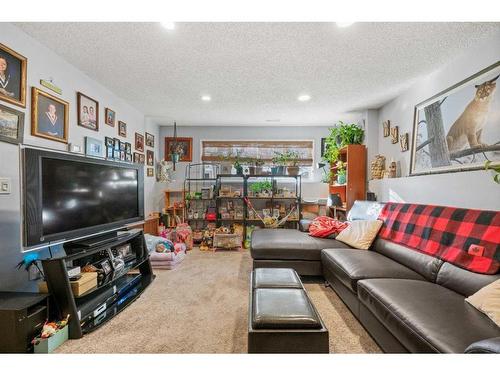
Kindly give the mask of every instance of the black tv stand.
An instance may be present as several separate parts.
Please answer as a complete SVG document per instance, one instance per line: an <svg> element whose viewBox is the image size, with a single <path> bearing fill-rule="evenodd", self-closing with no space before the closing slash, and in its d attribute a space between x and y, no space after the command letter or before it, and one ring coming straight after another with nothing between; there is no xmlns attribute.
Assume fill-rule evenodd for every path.
<svg viewBox="0 0 500 375"><path fill-rule="evenodd" d="M79 240L69 243L69 248L89 248L115 241L120 237L117 231L113 231L101 235L93 236L92 237Z"/></svg>
<svg viewBox="0 0 500 375"><path fill-rule="evenodd" d="M119 236L113 231L114 237L110 236L105 240L100 236L91 239L86 243L77 242L63 245L68 255L43 260L42 263L49 291L53 297L57 309L61 318L70 315L69 328L69 338L74 339L81 338L84 334L92 331L111 319L137 299L152 282L154 278L144 237L142 230L134 230ZM97 286L79 295L74 295L67 272L67 266L83 266L87 264L98 264L103 260L112 258L117 251L115 249L128 245L132 253L123 259L124 267L120 269L118 267L100 281Z"/></svg>

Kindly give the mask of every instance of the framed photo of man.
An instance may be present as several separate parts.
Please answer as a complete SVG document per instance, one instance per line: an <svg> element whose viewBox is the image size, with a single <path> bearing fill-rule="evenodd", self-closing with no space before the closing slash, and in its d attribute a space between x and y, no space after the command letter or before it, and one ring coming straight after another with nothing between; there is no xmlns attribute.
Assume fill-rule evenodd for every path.
<svg viewBox="0 0 500 375"><path fill-rule="evenodd" d="M33 87L32 90L31 127L31 134L40 137L45 138L64 143L68 143L69 106L69 103L59 98Z"/></svg>
<svg viewBox="0 0 500 375"><path fill-rule="evenodd" d="M99 127L99 103L95 100L85 95L80 92L77 93L78 121L78 125L86 128L91 130L98 131Z"/></svg>
<svg viewBox="0 0 500 375"><path fill-rule="evenodd" d="M22 143L23 139L24 125L24 113L13 109L6 106L0 105L0 141L16 144Z"/></svg>
<svg viewBox="0 0 500 375"><path fill-rule="evenodd" d="M21 55L4 45L0 43L0 100L23 107L26 107L26 87L27 65L27 59Z"/></svg>

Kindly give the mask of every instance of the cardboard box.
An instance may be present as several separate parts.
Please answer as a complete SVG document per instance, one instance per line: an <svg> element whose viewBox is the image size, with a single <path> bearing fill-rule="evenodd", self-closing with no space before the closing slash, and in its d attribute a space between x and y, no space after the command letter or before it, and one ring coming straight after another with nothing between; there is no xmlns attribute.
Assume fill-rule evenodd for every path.
<svg viewBox="0 0 500 375"><path fill-rule="evenodd" d="M70 282L71 286L74 296L79 296L83 294L93 288L97 287L97 272L84 272L80 275L82 276L79 280Z"/></svg>
<svg viewBox="0 0 500 375"><path fill-rule="evenodd" d="M80 279L76 281L71 281L70 283L74 296L79 296L83 294L93 288L97 287L97 272L83 272ZM40 293L49 293L47 283L44 281L38 283L38 288Z"/></svg>

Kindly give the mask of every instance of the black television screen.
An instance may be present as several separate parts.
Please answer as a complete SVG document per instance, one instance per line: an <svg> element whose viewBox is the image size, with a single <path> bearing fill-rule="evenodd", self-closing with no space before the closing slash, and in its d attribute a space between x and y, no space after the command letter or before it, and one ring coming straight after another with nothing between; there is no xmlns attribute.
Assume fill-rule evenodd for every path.
<svg viewBox="0 0 500 375"><path fill-rule="evenodd" d="M42 218L43 234L47 235L79 229L83 227L94 226L120 221L139 216L138 199L138 185L137 170L118 167L47 158L42 158Z"/></svg>
<svg viewBox="0 0 500 375"><path fill-rule="evenodd" d="M25 246L29 247L58 240L69 240L123 227L126 224L142 220L144 216L143 209L143 168L139 165L122 163L30 148L25 148L24 153L24 168L25 172L24 200Z"/></svg>

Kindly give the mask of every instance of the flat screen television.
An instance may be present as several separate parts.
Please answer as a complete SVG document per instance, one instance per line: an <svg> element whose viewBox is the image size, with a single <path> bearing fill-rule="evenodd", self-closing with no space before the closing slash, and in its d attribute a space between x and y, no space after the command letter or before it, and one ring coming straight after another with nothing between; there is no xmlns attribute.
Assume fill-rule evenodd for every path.
<svg viewBox="0 0 500 375"><path fill-rule="evenodd" d="M32 148L23 148L24 176L23 180L24 210L24 247L31 247L56 242L62 242L119 229L128 224L144 219L143 194L143 165L128 164Z"/></svg>

